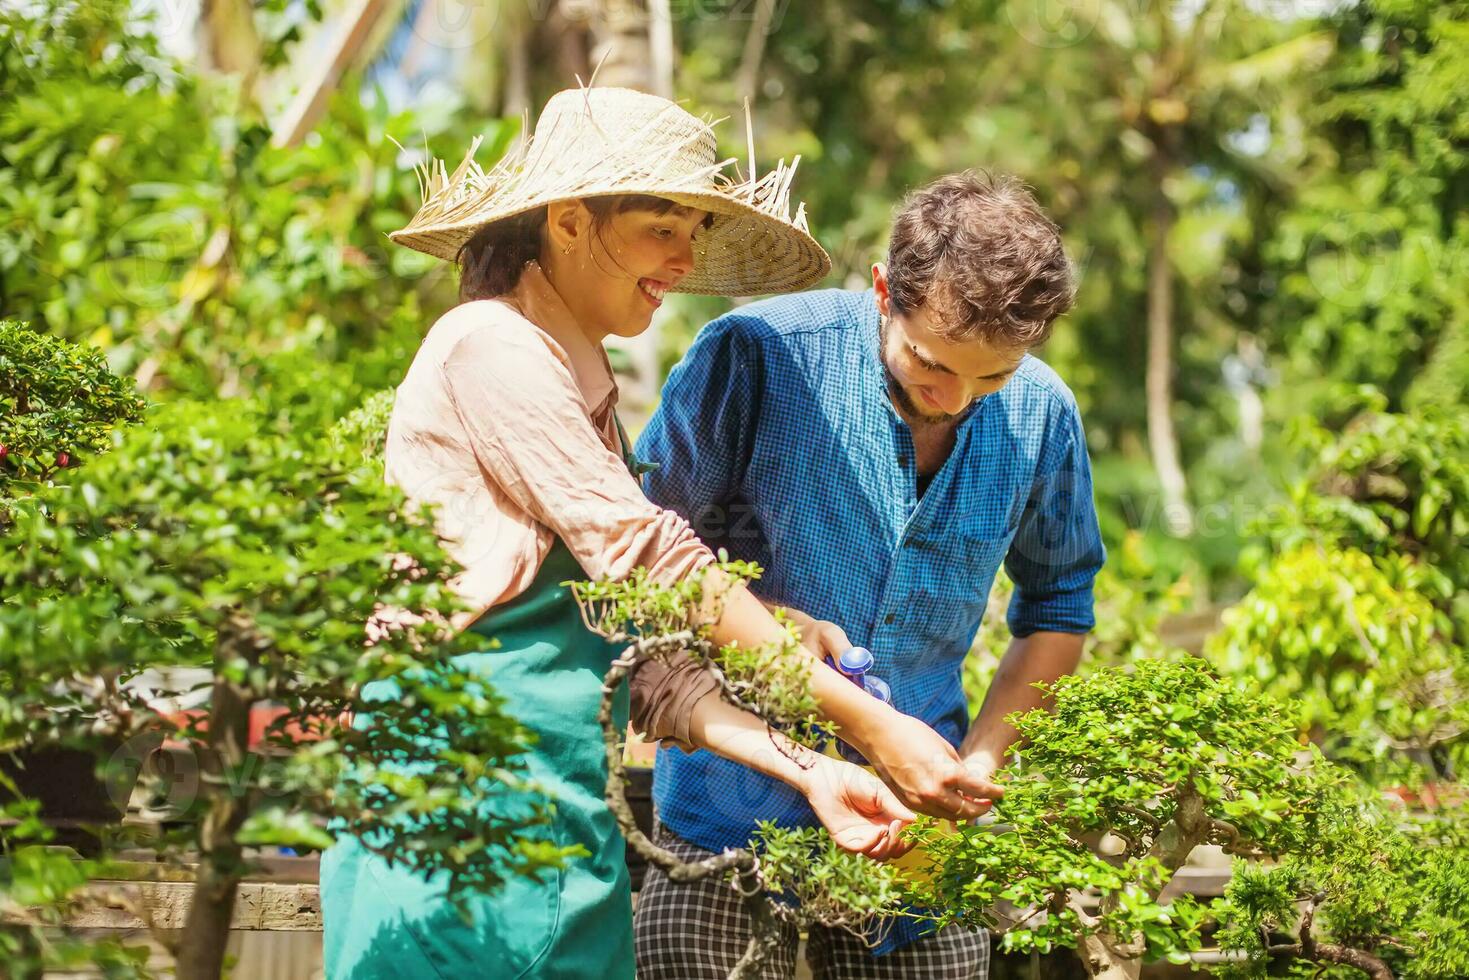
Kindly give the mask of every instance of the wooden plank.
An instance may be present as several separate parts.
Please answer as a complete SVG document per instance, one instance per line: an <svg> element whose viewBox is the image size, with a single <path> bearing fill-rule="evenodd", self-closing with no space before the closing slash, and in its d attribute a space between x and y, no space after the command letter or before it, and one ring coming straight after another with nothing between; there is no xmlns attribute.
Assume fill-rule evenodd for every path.
<svg viewBox="0 0 1469 980"><path fill-rule="evenodd" d="M192 899L193 883L172 881L150 882L97 880L81 889L66 922L69 927L84 929L133 930L147 928L137 910L146 909L156 929L183 929ZM239 888L230 928L234 930L286 932L319 932L322 927L319 891L315 884L244 882ZM26 922L24 914L12 908L0 909L0 922Z"/></svg>
<svg viewBox="0 0 1469 980"><path fill-rule="evenodd" d="M144 854L129 852L114 860L107 862L102 870L107 880L133 882L193 882L198 862L192 860L170 863L148 860ZM319 875L319 859L315 856L288 856L273 855L249 858L251 869L247 875L248 879L278 883L316 883Z"/></svg>
<svg viewBox="0 0 1469 980"><path fill-rule="evenodd" d="M85 886L67 920L68 927L81 929L138 930L146 927L136 912L138 908L148 909L156 929L182 929L185 923L194 886L189 881L120 879L94 881ZM251 880L240 885L230 929L241 931L295 932L319 932L322 927L319 890L315 882L267 881ZM1205 899L1222 895L1231 875L1229 868L1187 867L1179 871L1161 897L1164 902L1185 893ZM0 922L26 922L24 913L12 907L0 909Z"/></svg>
<svg viewBox="0 0 1469 980"><path fill-rule="evenodd" d="M276 147L296 146L314 126L321 115L342 74L352 63L388 6L388 0L358 0L354 8L344 15L340 33L329 48L329 56L322 58L317 71L307 80L275 126L272 141Z"/></svg>

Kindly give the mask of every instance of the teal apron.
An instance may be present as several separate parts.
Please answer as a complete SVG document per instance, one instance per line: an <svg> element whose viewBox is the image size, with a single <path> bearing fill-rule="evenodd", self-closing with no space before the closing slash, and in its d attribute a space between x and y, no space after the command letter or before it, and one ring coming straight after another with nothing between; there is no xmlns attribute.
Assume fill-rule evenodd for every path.
<svg viewBox="0 0 1469 980"><path fill-rule="evenodd" d="M631 896L621 832L603 799L607 770L602 731L596 720L604 674L619 651L585 628L570 590L558 583L587 577L565 545L557 539L529 588L512 602L491 609L469 629L500 644L497 649L454 658L460 669L481 673L507 701L509 712L539 737L525 755L529 778L544 787L556 806L548 837L559 845L583 844L591 856L571 859L562 871L543 872L539 880L517 875L500 888L471 900L472 922L468 925L445 899L442 881L425 880L401 866L391 867L349 836L324 853L320 865L326 980L421 980L546 978L632 980L634 968ZM627 725L628 697L625 685L614 702L616 724L621 731Z"/></svg>

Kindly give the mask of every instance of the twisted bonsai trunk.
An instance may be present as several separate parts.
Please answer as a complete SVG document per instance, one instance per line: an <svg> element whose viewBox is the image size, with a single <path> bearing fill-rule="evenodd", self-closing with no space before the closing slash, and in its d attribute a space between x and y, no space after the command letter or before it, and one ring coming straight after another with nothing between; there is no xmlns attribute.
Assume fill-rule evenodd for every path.
<svg viewBox="0 0 1469 980"><path fill-rule="evenodd" d="M1100 916L1092 916L1084 910L1075 896L1071 896L1069 903L1083 927L1078 936L1078 950L1090 977L1106 980L1135 980L1139 977L1146 943L1141 935L1121 939L1096 928L1097 924L1116 903L1117 899L1110 896L1104 901ZM1194 849L1220 830L1221 824L1206 813L1203 799L1189 778L1181 782L1172 818L1161 826L1148 852L1172 874L1182 867ZM1154 900L1168 882L1163 882L1153 893Z"/></svg>
<svg viewBox="0 0 1469 980"><path fill-rule="evenodd" d="M680 650L706 643L689 631L635 641L611 666L605 676L598 720L603 732L608 769L605 799L630 847L650 863L659 866L673 881L682 883L730 873L735 874L751 920L752 932L750 943L730 974L730 980L756 980L767 955L779 939L779 921L773 903L767 898L760 881L755 855L747 849L731 849L697 862L686 862L649 839L639 828L627 798L622 733L614 722L613 703L616 693L652 652ZM725 696L721 677L721 696Z"/></svg>
<svg viewBox="0 0 1469 980"><path fill-rule="evenodd" d="M248 759L249 714L253 699L247 690L224 675L224 664L234 657L242 657L253 666L259 662L259 651L249 637L249 624L234 616L219 632L207 741L201 753L201 789L209 802L199 831L200 857L189 912L178 948L176 968L178 980L217 980L221 975L238 886L244 875L243 849L236 837L249 814L248 788L239 780Z"/></svg>

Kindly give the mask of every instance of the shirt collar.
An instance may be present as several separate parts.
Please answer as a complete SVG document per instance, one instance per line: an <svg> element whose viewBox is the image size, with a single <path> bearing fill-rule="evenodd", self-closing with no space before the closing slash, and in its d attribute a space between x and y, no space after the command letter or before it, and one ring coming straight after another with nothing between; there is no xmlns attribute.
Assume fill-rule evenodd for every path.
<svg viewBox="0 0 1469 980"><path fill-rule="evenodd" d="M588 407L594 415L616 403L617 388L610 362L603 347L590 341L577 324L573 315L536 261L526 264L516 286L507 297L519 310L524 317L537 325L556 341L567 354L574 379Z"/></svg>

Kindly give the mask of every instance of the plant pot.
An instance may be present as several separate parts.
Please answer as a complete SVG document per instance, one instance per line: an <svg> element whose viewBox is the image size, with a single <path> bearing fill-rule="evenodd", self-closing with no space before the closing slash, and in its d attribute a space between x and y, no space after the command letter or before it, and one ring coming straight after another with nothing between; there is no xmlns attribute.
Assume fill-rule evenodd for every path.
<svg viewBox="0 0 1469 980"><path fill-rule="evenodd" d="M161 740L161 736L140 736L128 742L106 738L94 747L48 744L26 746L0 755L0 772L14 782L21 797L39 802L39 818L56 833L51 843L72 846L85 855L97 852L106 828L120 825L144 758ZM15 801L15 794L0 786L0 806Z"/></svg>

